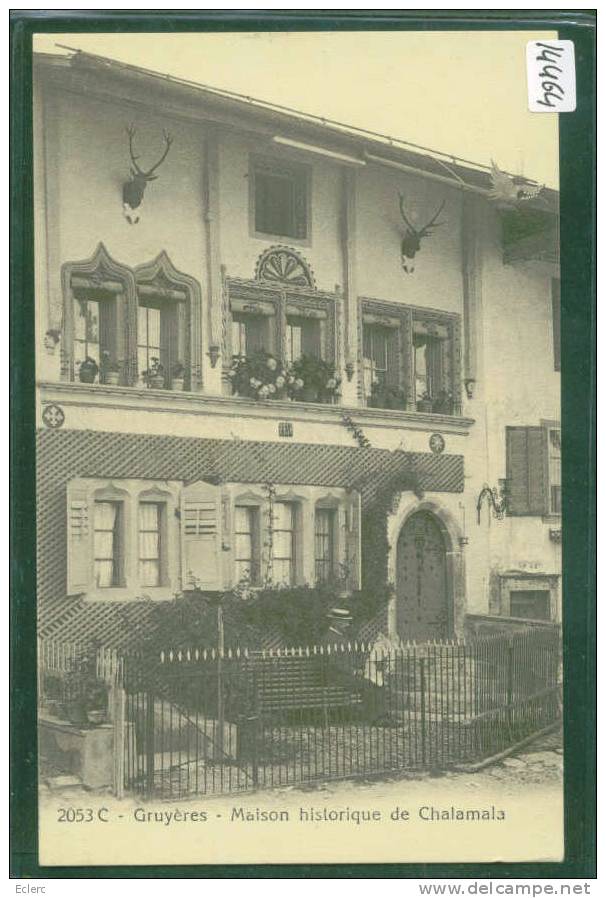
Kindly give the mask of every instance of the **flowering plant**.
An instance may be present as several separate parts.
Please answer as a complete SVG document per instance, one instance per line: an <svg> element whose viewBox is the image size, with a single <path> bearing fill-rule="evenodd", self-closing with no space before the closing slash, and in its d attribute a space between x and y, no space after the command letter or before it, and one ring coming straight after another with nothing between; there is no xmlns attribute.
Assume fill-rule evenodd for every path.
<svg viewBox="0 0 606 898"><path fill-rule="evenodd" d="M319 401L329 401L340 392L341 378L337 375L333 364L309 355L304 355L292 363L288 371L289 393L293 398L302 398L302 391L307 395L309 390L315 393Z"/></svg>
<svg viewBox="0 0 606 898"><path fill-rule="evenodd" d="M239 356L235 358L229 372L233 393L240 396L263 400L284 398L287 393L287 373L280 362L272 355L264 351L257 351L245 357Z"/></svg>

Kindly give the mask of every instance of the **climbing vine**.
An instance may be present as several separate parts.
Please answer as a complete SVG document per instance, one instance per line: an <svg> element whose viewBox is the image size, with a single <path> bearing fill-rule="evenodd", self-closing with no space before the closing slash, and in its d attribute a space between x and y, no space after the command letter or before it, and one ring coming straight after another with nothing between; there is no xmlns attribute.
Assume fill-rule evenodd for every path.
<svg viewBox="0 0 606 898"><path fill-rule="evenodd" d="M371 442L365 435L361 427L355 423L350 415L343 415L341 420L343 425L352 436L360 448L371 448Z"/></svg>

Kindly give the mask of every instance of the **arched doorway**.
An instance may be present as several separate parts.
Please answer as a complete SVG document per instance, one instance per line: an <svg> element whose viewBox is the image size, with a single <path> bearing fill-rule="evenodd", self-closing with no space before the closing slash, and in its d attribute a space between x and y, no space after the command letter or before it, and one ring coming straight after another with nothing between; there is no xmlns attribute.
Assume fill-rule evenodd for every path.
<svg viewBox="0 0 606 898"><path fill-rule="evenodd" d="M439 520L429 511L421 510L412 514L406 521L399 535L397 546L396 571L397 601L396 611L397 631L401 639L423 641L450 637L452 628L451 621L446 538Z"/></svg>

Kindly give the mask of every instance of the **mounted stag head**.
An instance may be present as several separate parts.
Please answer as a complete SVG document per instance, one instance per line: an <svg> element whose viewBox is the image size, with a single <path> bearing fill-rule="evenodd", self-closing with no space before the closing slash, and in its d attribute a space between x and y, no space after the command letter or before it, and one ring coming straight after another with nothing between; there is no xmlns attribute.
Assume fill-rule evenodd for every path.
<svg viewBox="0 0 606 898"><path fill-rule="evenodd" d="M168 132L164 130L165 149L159 160L147 171L143 171L137 163L138 156L134 154L133 142L136 131L132 124L127 129L129 141L129 151L132 165L130 180L123 184L123 202L125 216L130 224L136 224L139 220L139 215L133 215L134 210L140 206L143 200L146 186L148 182L157 179L157 175L153 174L159 167L165 159L170 149L173 139Z"/></svg>
<svg viewBox="0 0 606 898"><path fill-rule="evenodd" d="M402 267L406 273L412 273L414 270L414 266L409 266L407 261L413 259L421 247L421 242L424 238L432 235L433 229L440 226L445 223L437 220L445 204L444 200L434 215L427 224L418 230L410 221L406 214L404 206L404 196L400 192L400 213L406 227L406 231L401 242L401 253Z"/></svg>

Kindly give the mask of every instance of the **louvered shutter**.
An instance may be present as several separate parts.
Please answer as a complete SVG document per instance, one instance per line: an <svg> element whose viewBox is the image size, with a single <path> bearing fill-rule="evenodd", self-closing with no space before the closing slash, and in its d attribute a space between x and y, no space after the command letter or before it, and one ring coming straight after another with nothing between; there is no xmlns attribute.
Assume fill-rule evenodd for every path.
<svg viewBox="0 0 606 898"><path fill-rule="evenodd" d="M506 427L507 477L509 494L508 511L510 515L542 515L547 513L548 507L546 460L547 460L546 430L539 426L532 427Z"/></svg>
<svg viewBox="0 0 606 898"><path fill-rule="evenodd" d="M91 585L93 564L92 533L93 524L92 520L93 510L89 499L88 488L79 481L73 481L67 485L67 595L77 595L87 592Z"/></svg>
<svg viewBox="0 0 606 898"><path fill-rule="evenodd" d="M348 571L348 589L354 591L361 588L361 534L360 530L361 518L361 498L359 493L355 492L351 494L349 502L349 526L346 533L347 547Z"/></svg>
<svg viewBox="0 0 606 898"><path fill-rule="evenodd" d="M222 568L222 524L221 491L219 487L202 481L198 481L183 488L180 498L182 586L184 590L199 589L209 591L215 591L223 588Z"/></svg>

